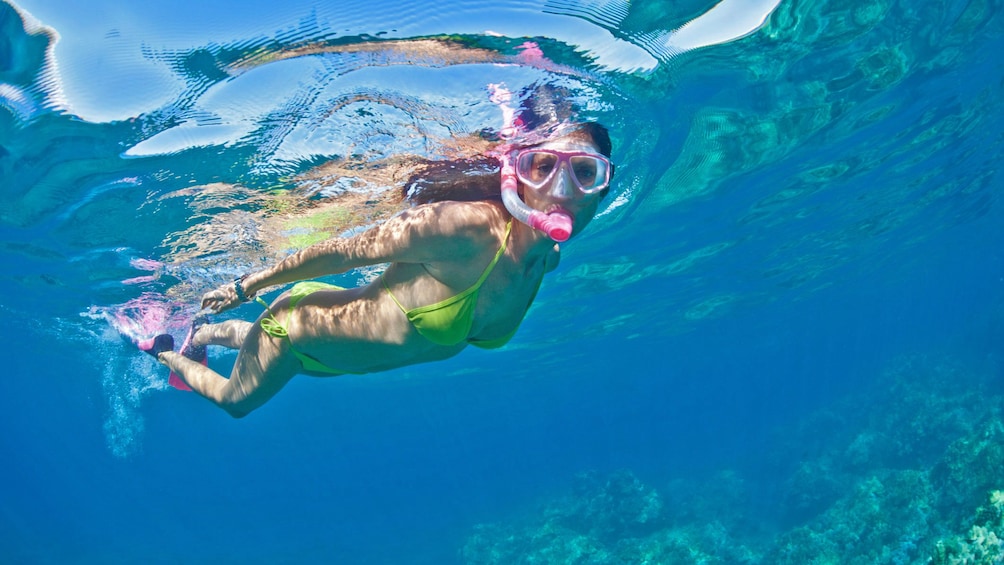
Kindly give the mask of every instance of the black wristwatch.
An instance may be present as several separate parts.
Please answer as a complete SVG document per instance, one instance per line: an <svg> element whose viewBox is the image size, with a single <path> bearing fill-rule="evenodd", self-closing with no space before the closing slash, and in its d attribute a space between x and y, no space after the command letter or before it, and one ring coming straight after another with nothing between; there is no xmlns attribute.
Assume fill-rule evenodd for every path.
<svg viewBox="0 0 1004 565"><path fill-rule="evenodd" d="M240 277L234 280L234 287L238 298L241 302L245 303L250 302L251 298L246 295L242 286L242 282L248 277L248 274L245 274Z"/></svg>

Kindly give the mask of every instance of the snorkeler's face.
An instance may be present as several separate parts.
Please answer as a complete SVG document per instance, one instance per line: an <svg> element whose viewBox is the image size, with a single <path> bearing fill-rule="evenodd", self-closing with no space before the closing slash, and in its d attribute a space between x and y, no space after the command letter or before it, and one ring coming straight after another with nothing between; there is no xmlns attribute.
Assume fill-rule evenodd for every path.
<svg viewBox="0 0 1004 565"><path fill-rule="evenodd" d="M563 138L522 150L517 153L516 162L517 176L524 188L524 199L528 206L546 213L562 210L574 218L574 233L578 233L592 218L610 180L611 168L609 161L599 153L597 146L588 141L575 138Z"/></svg>

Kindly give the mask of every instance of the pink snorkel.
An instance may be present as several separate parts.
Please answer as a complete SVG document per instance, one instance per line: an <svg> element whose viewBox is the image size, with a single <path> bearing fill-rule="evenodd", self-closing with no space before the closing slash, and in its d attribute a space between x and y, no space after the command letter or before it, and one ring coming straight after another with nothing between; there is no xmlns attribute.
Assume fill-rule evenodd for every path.
<svg viewBox="0 0 1004 565"><path fill-rule="evenodd" d="M545 213L530 207L518 195L516 172L512 162L511 153L513 149L512 144L506 143L497 148L493 153L501 162L501 193L503 204L512 216L521 222L544 233L553 240L560 243L568 240L572 233L573 223L571 216L561 210ZM503 113L504 126L500 133L503 139L511 139L521 132L521 124L515 116L515 112L508 104L512 94L502 86L493 84L488 86L492 91L491 100L499 106Z"/></svg>

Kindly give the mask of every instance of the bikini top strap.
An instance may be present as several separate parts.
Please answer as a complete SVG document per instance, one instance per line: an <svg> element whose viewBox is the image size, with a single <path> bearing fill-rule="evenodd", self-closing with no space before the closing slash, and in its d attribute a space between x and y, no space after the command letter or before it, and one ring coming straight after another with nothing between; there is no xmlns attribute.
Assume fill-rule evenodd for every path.
<svg viewBox="0 0 1004 565"><path fill-rule="evenodd" d="M507 244L512 226L512 219L509 219L502 244L490 263L485 269L477 281L470 287L457 295L431 305L415 308L410 310L403 305L392 292L387 283L385 277L381 273L380 278L384 288L393 300L406 315L421 311L435 310L445 305L454 303L465 298L478 290L483 284L507 249Z"/></svg>
<svg viewBox="0 0 1004 565"><path fill-rule="evenodd" d="M492 260L473 287L471 288L478 288L483 284L494 268L497 263L504 254L507 248L507 244L511 231L513 219L510 219L507 223L505 234L503 238L502 244Z"/></svg>

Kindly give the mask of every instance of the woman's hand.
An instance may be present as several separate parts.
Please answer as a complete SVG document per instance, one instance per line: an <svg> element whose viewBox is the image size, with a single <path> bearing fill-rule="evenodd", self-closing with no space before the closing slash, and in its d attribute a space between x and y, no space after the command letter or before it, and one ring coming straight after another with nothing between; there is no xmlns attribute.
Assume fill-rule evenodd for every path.
<svg viewBox="0 0 1004 565"><path fill-rule="evenodd" d="M216 313L224 312L237 306L243 303L237 294L236 287L234 282L230 282L220 286L220 287L203 295L201 306L204 309L209 309Z"/></svg>

